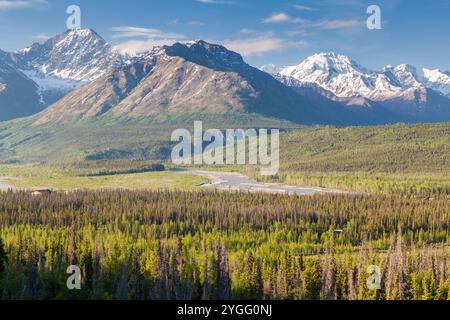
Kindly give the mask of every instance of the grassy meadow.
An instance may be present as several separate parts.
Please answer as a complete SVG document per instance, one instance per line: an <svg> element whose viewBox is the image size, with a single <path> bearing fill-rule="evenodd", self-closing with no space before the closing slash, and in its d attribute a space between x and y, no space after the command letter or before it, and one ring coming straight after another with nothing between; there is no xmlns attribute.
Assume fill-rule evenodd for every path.
<svg viewBox="0 0 450 320"><path fill-rule="evenodd" d="M76 167L67 167L63 168L39 165L0 165L0 177L4 176L3 182L17 189L49 189L63 191L68 191L80 189L92 190L107 189L152 190L194 190L199 189L199 185L206 182L204 178L174 173L169 171L155 172L131 173L119 173L109 174L106 168L111 167L111 163L106 165L95 168L89 166L84 168ZM125 163L121 163L119 168L130 168ZM142 165L136 166L132 165L133 168L142 167ZM117 169L117 164L112 166Z"/></svg>

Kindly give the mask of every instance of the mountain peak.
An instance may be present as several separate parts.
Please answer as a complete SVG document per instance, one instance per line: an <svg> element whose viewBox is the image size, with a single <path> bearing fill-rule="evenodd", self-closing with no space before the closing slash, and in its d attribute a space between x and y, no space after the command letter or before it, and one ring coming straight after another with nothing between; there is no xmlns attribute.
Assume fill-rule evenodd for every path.
<svg viewBox="0 0 450 320"><path fill-rule="evenodd" d="M363 67L347 56L332 52L316 54L306 58L301 64L283 69L280 74L284 76L293 78L304 85L316 85L332 93L341 98L346 98L363 97L371 99L383 98L397 95L401 88L399 87L398 82L393 75L389 76L383 73L371 71Z"/></svg>
<svg viewBox="0 0 450 320"><path fill-rule="evenodd" d="M428 87L439 92L444 95L448 97L450 97L450 74L449 72L445 72L438 69L428 69L424 68L423 71L425 80Z"/></svg>
<svg viewBox="0 0 450 320"><path fill-rule="evenodd" d="M439 70L441 69L430 69L424 68L423 71L426 74L430 77L450 77L450 72Z"/></svg>
<svg viewBox="0 0 450 320"><path fill-rule="evenodd" d="M408 64L401 64L399 65L393 69L394 71L399 72L408 72L416 76L418 76L418 71L416 67L412 65Z"/></svg>
<svg viewBox="0 0 450 320"><path fill-rule="evenodd" d="M113 49L105 40L92 29L77 29L66 31L49 39L43 44L36 43L31 46L20 51L17 56L23 70L32 70L50 76L62 79L81 81L87 81L95 79L100 76L120 58L118 54Z"/></svg>
<svg viewBox="0 0 450 320"><path fill-rule="evenodd" d="M413 88L422 87L422 75L418 72L417 68L409 64L401 64L395 67L390 66L386 66L382 71L382 73L389 77L392 81L397 82L401 87L406 88L415 87Z"/></svg>
<svg viewBox="0 0 450 320"><path fill-rule="evenodd" d="M209 43L203 40L197 40L195 41L190 41L186 43L176 43L170 46L164 46L162 47L168 56L176 56L184 58L186 60L217 70L227 71L234 70L239 67L244 68L247 66L241 56L237 53L229 50L221 45Z"/></svg>
<svg viewBox="0 0 450 320"><path fill-rule="evenodd" d="M86 28L84 29L69 29L64 33L67 34L73 34L82 37L86 37L93 36L97 37L102 38L99 34L92 29L90 28Z"/></svg>
<svg viewBox="0 0 450 320"><path fill-rule="evenodd" d="M101 43L101 44L105 44L106 42L103 37L102 37L95 31L92 29L89 28L85 29L76 29L68 30L65 32L52 38L53 39L60 39L64 38L68 39L72 39L75 41L97 41Z"/></svg>
<svg viewBox="0 0 450 320"><path fill-rule="evenodd" d="M313 79L311 78L324 77L332 77L341 74L362 74L369 73L369 71L358 64L347 56L332 52L324 53L315 54L306 58L297 66L287 67L281 71L282 75L296 78L298 80L304 79L309 77L311 81L309 82L316 82L317 79Z"/></svg>
<svg viewBox="0 0 450 320"><path fill-rule="evenodd" d="M320 52L322 53L315 54L311 57L323 57L337 59L346 60L350 60L350 58L348 56L334 52Z"/></svg>
<svg viewBox="0 0 450 320"><path fill-rule="evenodd" d="M72 29L74 30L69 30L52 38L48 40L45 44L55 47L73 47L80 48L84 47L91 46L99 47L107 45L106 41L98 34L94 30L90 29Z"/></svg>

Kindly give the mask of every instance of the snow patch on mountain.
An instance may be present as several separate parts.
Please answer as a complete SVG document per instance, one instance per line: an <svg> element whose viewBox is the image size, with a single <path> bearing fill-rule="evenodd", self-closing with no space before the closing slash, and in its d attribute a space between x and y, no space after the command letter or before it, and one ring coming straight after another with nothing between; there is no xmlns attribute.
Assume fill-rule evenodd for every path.
<svg viewBox="0 0 450 320"><path fill-rule="evenodd" d="M41 90L46 91L50 91L69 92L81 86L85 82L73 80L67 79L63 79L56 77L43 75L43 74L33 70L22 70L23 73L37 84Z"/></svg>
<svg viewBox="0 0 450 320"><path fill-rule="evenodd" d="M305 59L301 64L284 68L280 73L281 75L294 78L303 84L308 85L313 84L333 93L338 97L344 98L361 97L369 98L375 100L381 100L393 98L401 94L403 90L401 86L384 73L368 70L346 56L333 53L322 53L311 56Z"/></svg>
<svg viewBox="0 0 450 320"><path fill-rule="evenodd" d="M397 81L399 86L406 88L417 87L423 87L422 81L423 77L415 67L407 64L402 64L396 67L388 66L383 69L383 73L387 75L392 81Z"/></svg>
<svg viewBox="0 0 450 320"><path fill-rule="evenodd" d="M425 81L426 86L436 91L437 91L450 98L450 73L448 72L444 72L437 69L433 70L424 68L426 69L423 69Z"/></svg>

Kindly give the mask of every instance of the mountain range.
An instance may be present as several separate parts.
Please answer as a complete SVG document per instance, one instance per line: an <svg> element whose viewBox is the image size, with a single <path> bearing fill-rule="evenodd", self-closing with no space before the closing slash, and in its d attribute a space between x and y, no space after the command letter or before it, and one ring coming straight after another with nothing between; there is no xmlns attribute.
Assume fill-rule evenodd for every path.
<svg viewBox="0 0 450 320"><path fill-rule="evenodd" d="M436 121L448 121L450 114L450 74L436 70L424 69L420 72L411 65L403 64L396 67L388 66L379 71L368 70L346 56L330 53L320 53L307 58L298 65L278 69L273 64L260 68L269 72L276 78L287 86L301 90L312 90L319 94L350 108L368 108L374 110L387 111L397 116L398 120L407 122Z"/></svg>
<svg viewBox="0 0 450 320"><path fill-rule="evenodd" d="M42 44L38 43L14 53L0 51L0 120L8 120L30 115L34 125L83 119L96 119L100 117L119 118L151 118L159 115L198 114L206 113L211 114L257 114L265 117L282 119L301 124L315 124L358 125L403 122L421 122L450 121L450 74L442 71L425 69L420 71L409 65L389 66L380 71L368 70L346 56L330 53L317 54L307 58L298 65L279 69L274 64L258 69L247 64L240 55L221 46L199 40L154 48L150 51L131 57L122 55L92 29L67 31L48 40Z"/></svg>

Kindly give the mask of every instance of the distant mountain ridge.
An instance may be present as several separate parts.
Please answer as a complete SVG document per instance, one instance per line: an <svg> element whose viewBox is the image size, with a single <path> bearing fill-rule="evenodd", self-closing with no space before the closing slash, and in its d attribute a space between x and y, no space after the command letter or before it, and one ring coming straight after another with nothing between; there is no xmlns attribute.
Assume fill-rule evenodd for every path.
<svg viewBox="0 0 450 320"><path fill-rule="evenodd" d="M305 84L316 84L332 92L340 97L349 97L362 96L366 98L377 99L387 99L400 93L402 89L422 86L436 91L446 96L450 95L450 73L437 70L432 70L424 68L420 71L413 66L406 64L401 64L396 67L388 66L380 71L376 71L370 70L362 66L347 56L338 54L332 52L330 53L320 53L306 58L298 65L280 68L275 65L271 64L261 67L262 70L272 74L279 74L287 77L291 77Z"/></svg>
<svg viewBox="0 0 450 320"><path fill-rule="evenodd" d="M167 115L203 113L252 113L302 124L321 124L358 125L409 122L450 121L450 74L442 71L425 69L419 71L410 65L389 66L380 71L368 70L348 57L332 53L324 53L311 56L298 65L281 69L274 65L268 65L259 70L247 64L240 55L220 45L211 44L201 40L161 47L130 57L122 55L92 29L68 30L42 43L38 43L14 53L0 51L0 64L3 69L0 79L0 121L33 115L35 124L101 117L153 117L163 114Z"/></svg>
<svg viewBox="0 0 450 320"><path fill-rule="evenodd" d="M381 107L399 115L405 122L436 121L450 121L450 78L447 73L436 70L423 69L421 74L414 66L403 64L396 67L389 66L380 71L373 71L363 67L353 60L346 56L333 53L322 53L308 57L298 65L283 68L273 76L288 86L295 88L309 88L332 100L348 106L370 107L374 109ZM278 70L273 65L272 70Z"/></svg>

